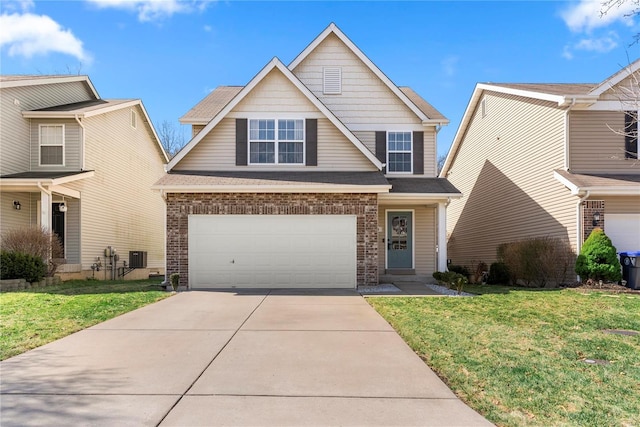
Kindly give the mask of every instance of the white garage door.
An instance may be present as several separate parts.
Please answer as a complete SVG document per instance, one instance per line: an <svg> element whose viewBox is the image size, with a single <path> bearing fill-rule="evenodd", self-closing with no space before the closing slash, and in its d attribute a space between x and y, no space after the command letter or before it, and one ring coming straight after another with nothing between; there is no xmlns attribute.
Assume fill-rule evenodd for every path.
<svg viewBox="0 0 640 427"><path fill-rule="evenodd" d="M239 287L243 288L356 288L356 217L351 215L190 215L189 220L189 286L194 289Z"/></svg>
<svg viewBox="0 0 640 427"><path fill-rule="evenodd" d="M605 234L611 239L613 244L618 252L631 251L640 251L640 214L607 214L605 218Z"/></svg>

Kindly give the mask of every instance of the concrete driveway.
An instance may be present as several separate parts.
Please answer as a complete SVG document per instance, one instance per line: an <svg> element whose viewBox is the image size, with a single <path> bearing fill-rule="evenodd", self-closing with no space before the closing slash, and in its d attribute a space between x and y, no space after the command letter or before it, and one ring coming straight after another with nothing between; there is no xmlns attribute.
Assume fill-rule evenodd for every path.
<svg viewBox="0 0 640 427"><path fill-rule="evenodd" d="M358 293L346 291L267 291L250 292L184 292L0 363L1 401L0 423L3 427L38 425L179 426L250 425L283 426L320 425L478 426L491 424L459 400L366 302Z"/></svg>

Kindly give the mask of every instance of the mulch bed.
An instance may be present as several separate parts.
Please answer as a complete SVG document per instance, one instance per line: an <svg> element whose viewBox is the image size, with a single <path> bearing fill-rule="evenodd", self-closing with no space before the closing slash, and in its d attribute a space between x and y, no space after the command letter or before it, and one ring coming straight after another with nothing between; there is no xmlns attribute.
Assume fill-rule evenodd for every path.
<svg viewBox="0 0 640 427"><path fill-rule="evenodd" d="M590 280L586 281L588 282L582 283L576 283L569 285L564 286L566 287L575 289L579 291L589 292L594 291L604 291L616 294L635 294L640 295L640 289L636 290L620 285L616 283L601 283Z"/></svg>

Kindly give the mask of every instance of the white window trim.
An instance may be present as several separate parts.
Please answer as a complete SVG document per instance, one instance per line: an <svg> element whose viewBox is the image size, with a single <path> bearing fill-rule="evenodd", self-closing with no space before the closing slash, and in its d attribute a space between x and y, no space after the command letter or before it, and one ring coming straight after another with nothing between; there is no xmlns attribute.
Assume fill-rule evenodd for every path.
<svg viewBox="0 0 640 427"><path fill-rule="evenodd" d="M267 167L277 165L298 167L306 165L306 121L304 118L296 117L272 117L268 118L252 118L247 121L247 165L263 166ZM298 163L281 163L278 161L279 153L279 144L281 141L277 138L278 132L278 124L279 120L302 120L302 125L303 137L301 142L303 147L302 158L302 162ZM257 121L259 120L274 120L275 124L274 133L274 163L261 163L251 162L251 121ZM284 140L281 142L299 142L301 141L289 140ZM271 140L267 140L261 141L257 140L252 142L271 142Z"/></svg>
<svg viewBox="0 0 640 427"><path fill-rule="evenodd" d="M131 115L130 116L130 124L133 129L137 129L137 122L138 120L137 113L134 109L130 110Z"/></svg>
<svg viewBox="0 0 640 427"><path fill-rule="evenodd" d="M413 174L413 150L414 146L413 141L413 132L405 130L401 130L397 131L387 131L386 138L386 173L390 175L408 175ZM391 152L389 149L389 133L409 133L411 140L411 150L408 151L404 150L394 150L393 153L410 153L411 157L410 164L410 171L400 171L402 172L392 171L394 172L389 171L389 155Z"/></svg>
<svg viewBox="0 0 640 427"><path fill-rule="evenodd" d="M65 124L39 124L38 141L39 139L38 152L38 161L39 166L44 167L63 167L66 165L65 128ZM62 146L62 164L42 164L42 152L40 148L44 146L56 146L54 147ZM62 131L62 144L43 144L42 139L42 127L61 127Z"/></svg>

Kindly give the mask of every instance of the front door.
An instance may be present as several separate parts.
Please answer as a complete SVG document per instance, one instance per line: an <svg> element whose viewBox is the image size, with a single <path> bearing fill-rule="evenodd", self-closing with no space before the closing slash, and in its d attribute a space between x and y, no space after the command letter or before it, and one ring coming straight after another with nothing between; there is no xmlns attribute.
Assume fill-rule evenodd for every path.
<svg viewBox="0 0 640 427"><path fill-rule="evenodd" d="M58 237L61 243L62 249L62 253L65 253L64 249L65 243L65 213L60 211L60 203L53 203L52 216L52 230Z"/></svg>
<svg viewBox="0 0 640 427"><path fill-rule="evenodd" d="M391 269L398 268L404 268L409 269L413 268L413 232L412 227L413 223L412 216L413 213L409 211L389 211L387 214L387 268Z"/></svg>

